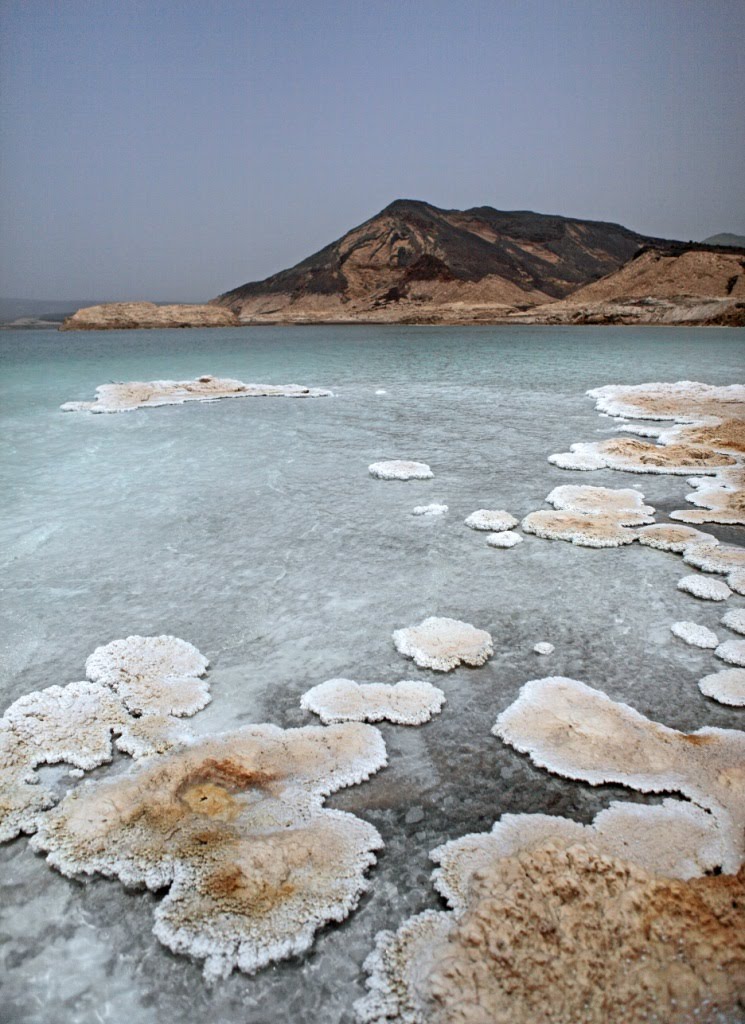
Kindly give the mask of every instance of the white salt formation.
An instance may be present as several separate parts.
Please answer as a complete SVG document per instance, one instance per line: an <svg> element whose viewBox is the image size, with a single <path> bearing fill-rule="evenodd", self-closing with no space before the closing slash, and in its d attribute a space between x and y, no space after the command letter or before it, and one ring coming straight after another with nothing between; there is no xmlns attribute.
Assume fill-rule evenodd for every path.
<svg viewBox="0 0 745 1024"><path fill-rule="evenodd" d="M683 561L687 564L706 572L725 574L736 572L745 569L745 548L722 544L702 544L689 546L683 553Z"/></svg>
<svg viewBox="0 0 745 1024"><path fill-rule="evenodd" d="M100 648L87 660L88 680L50 688L21 697L5 713L0 722L0 842L12 838L20 832L31 832L37 827L40 813L57 802L55 791L41 785L36 770L42 764L67 763L84 772L112 760L112 737L118 749L136 758L161 753L190 739L190 731L172 714L193 715L209 701L208 685L193 676L204 674L208 662L192 645L173 637L131 637Z"/></svg>
<svg viewBox="0 0 745 1024"><path fill-rule="evenodd" d="M745 385L717 386L688 381L680 381L675 383L646 383L638 385L608 385L587 391L587 396L596 399L596 409L609 415L640 419L669 420L684 423L698 422L703 418L716 417L745 418Z"/></svg>
<svg viewBox="0 0 745 1024"><path fill-rule="evenodd" d="M445 504L431 504L427 505L415 506L412 511L412 515L417 516L437 516L442 515L448 512L448 506Z"/></svg>
<svg viewBox="0 0 745 1024"><path fill-rule="evenodd" d="M692 527L663 523L656 523L640 528L637 532L637 538L642 545L679 554L682 554L689 545L706 543L710 545L718 545L718 541L714 536L700 531Z"/></svg>
<svg viewBox="0 0 745 1024"><path fill-rule="evenodd" d="M683 577L677 584L677 589L688 593L697 598L718 602L727 600L731 595L732 591L725 583L703 576L694 574Z"/></svg>
<svg viewBox="0 0 745 1024"><path fill-rule="evenodd" d="M679 621L671 625L671 632L677 637L689 645L705 649L713 649L717 647L719 641L715 633L707 627L690 621Z"/></svg>
<svg viewBox="0 0 745 1024"><path fill-rule="evenodd" d="M733 592L745 596L745 569L740 569L729 573L727 580L727 584Z"/></svg>
<svg viewBox="0 0 745 1024"><path fill-rule="evenodd" d="M565 485L554 488L545 499L558 510L589 514L608 514L614 516L620 525L627 526L643 525L650 522L655 509L644 504L644 495L635 489L613 489L604 487Z"/></svg>
<svg viewBox="0 0 745 1024"><path fill-rule="evenodd" d="M279 397L300 398L332 396L332 391L295 385L278 385L246 384L238 380L203 375L195 380L180 381L164 380L145 382L119 382L102 385L96 388L96 399L92 402L67 402L60 407L64 411L88 411L94 413L111 413L129 411L140 408L179 404L189 401L212 401L225 398L254 397Z"/></svg>
<svg viewBox="0 0 745 1024"><path fill-rule="evenodd" d="M522 543L523 538L518 533L511 531L504 531L502 532L492 533L487 536L486 541L487 545L494 548L510 548Z"/></svg>
<svg viewBox="0 0 745 1024"><path fill-rule="evenodd" d="M677 1024L733 1011L743 993L745 938L733 908L745 893L745 876L698 877L717 863L717 842L710 815L681 801L667 800L655 807L614 803L588 826L548 815L504 815L489 833L468 835L432 851L431 856L441 866L433 874L434 886L452 908L447 913L429 910L404 922L397 932L379 932L375 949L366 962L369 994L355 1005L358 1020L367 1024L599 1024L660 1020Z"/></svg>
<svg viewBox="0 0 745 1024"><path fill-rule="evenodd" d="M721 621L728 628L740 634L745 635L745 608L739 608L727 612L723 617Z"/></svg>
<svg viewBox="0 0 745 1024"><path fill-rule="evenodd" d="M46 854L49 863L67 876L96 873L117 877L126 885L170 890L156 906L154 933L170 950L205 960L204 973L208 981L227 976L234 968L251 973L273 961L301 953L311 945L315 931L329 921L342 921L356 906L366 886L365 875L383 841L374 827L349 813L322 808L326 795L363 781L386 764L385 746L378 730L368 724L352 724L284 730L272 725L256 725L195 743L169 755L137 763L126 775L77 788L43 817L31 845Z"/></svg>
<svg viewBox="0 0 745 1024"><path fill-rule="evenodd" d="M209 684L202 679L209 663L192 644L169 635L146 637L134 635L98 648L86 661L86 675L91 680L109 686L120 698L130 712L142 715L160 715L191 716L206 706L210 701Z"/></svg>
<svg viewBox="0 0 745 1024"><path fill-rule="evenodd" d="M745 849L745 732L706 727L688 735L647 719L625 703L615 702L602 693L568 677L551 677L527 682L514 703L500 715L492 732L519 751L529 754L534 763L560 775L597 785L608 782L620 783L643 792L678 792L712 813L722 838L722 868L733 873L739 870Z"/></svg>
<svg viewBox="0 0 745 1024"><path fill-rule="evenodd" d="M435 475L428 465L420 462L404 460L394 460L374 463L369 466L369 474L376 478L388 480L431 479Z"/></svg>
<svg viewBox="0 0 745 1024"><path fill-rule="evenodd" d="M418 680L406 680L390 685L380 683L360 684L352 680L340 678L329 680L313 688L301 697L301 707L318 715L324 724L349 721L377 722L383 720L404 725L419 725L430 720L432 716L440 712L445 701L444 692L427 682Z"/></svg>
<svg viewBox="0 0 745 1024"><path fill-rule="evenodd" d="M489 633L464 622L446 617L429 617L417 626L396 630L392 635L396 649L403 655L414 659L417 665L439 671L449 671L462 663L473 666L482 666L493 653L492 639Z"/></svg>
<svg viewBox="0 0 745 1024"><path fill-rule="evenodd" d="M673 511L670 518L689 523L714 523L734 525L745 525L745 470L741 465L735 468L720 470L713 479L701 478L690 479L688 483L697 489L686 496L686 501L698 506L697 510ZM745 450L745 429L743 429L743 450Z"/></svg>
<svg viewBox="0 0 745 1024"><path fill-rule="evenodd" d="M742 667L745 666L745 640L728 640L716 647L715 656L730 664Z"/></svg>
<svg viewBox="0 0 745 1024"><path fill-rule="evenodd" d="M693 472L715 474L720 468L735 465L736 460L730 455L713 451L701 445L683 444L658 445L633 438L613 438L601 442L579 443L572 444L568 453L551 454L548 461L560 468L575 470L592 470L607 468L645 474L689 475Z"/></svg>
<svg viewBox="0 0 745 1024"><path fill-rule="evenodd" d="M615 515L607 513L587 514L564 511L552 511L541 510L527 514L520 525L525 532L546 539L568 541L576 545L597 548L616 547L634 542L636 538L635 532L621 525Z"/></svg>
<svg viewBox="0 0 745 1024"><path fill-rule="evenodd" d="M518 520L513 516L504 510L497 510L479 509L468 516L465 521L465 525L475 530L495 532L508 531L518 524Z"/></svg>
<svg viewBox="0 0 745 1024"><path fill-rule="evenodd" d="M745 668L732 668L710 674L702 678L698 684L701 692L723 704L740 707L745 706Z"/></svg>
<svg viewBox="0 0 745 1024"><path fill-rule="evenodd" d="M537 654L543 656L553 654L555 649L554 645L548 642L539 642L533 647L533 651Z"/></svg>

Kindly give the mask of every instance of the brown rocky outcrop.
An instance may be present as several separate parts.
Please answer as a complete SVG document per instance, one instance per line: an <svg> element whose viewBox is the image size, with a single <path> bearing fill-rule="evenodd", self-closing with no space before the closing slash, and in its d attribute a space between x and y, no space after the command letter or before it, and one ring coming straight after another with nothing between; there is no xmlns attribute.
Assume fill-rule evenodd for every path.
<svg viewBox="0 0 745 1024"><path fill-rule="evenodd" d="M71 316L67 317L59 329L63 331L84 330L185 328L190 327L229 327L238 325L238 319L231 310L210 305L187 305L183 304L158 306L150 302L117 302L82 308Z"/></svg>

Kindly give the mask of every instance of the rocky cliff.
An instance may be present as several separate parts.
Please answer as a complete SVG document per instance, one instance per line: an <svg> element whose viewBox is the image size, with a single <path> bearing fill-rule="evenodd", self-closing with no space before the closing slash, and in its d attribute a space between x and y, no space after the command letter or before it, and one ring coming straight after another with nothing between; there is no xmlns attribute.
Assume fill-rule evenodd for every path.
<svg viewBox="0 0 745 1024"><path fill-rule="evenodd" d="M230 309L209 305L170 305L158 306L149 302L110 303L83 308L66 318L59 329L63 331L82 330L207 327L229 327L238 325L238 319Z"/></svg>

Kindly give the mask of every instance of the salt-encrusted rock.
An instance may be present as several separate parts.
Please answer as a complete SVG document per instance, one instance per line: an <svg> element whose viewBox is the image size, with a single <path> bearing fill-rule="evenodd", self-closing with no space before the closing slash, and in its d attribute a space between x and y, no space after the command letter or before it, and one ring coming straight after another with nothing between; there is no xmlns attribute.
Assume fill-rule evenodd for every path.
<svg viewBox="0 0 745 1024"><path fill-rule="evenodd" d="M479 509L468 516L465 521L465 525L475 530L495 532L508 531L518 524L518 520L514 516L503 510L497 510Z"/></svg>
<svg viewBox="0 0 745 1024"><path fill-rule="evenodd" d="M698 598L718 602L727 600L731 595L732 591L725 583L700 575L693 574L684 577L677 583L677 589L689 593Z"/></svg>
<svg viewBox="0 0 745 1024"><path fill-rule="evenodd" d="M138 762L126 775L77 788L43 818L31 844L65 875L100 874L117 877L126 885L170 890L155 906L155 936L173 951L202 959L207 980L226 976L235 968L251 973L271 962L306 951L317 929L329 921L341 921L355 908L366 886L365 873L383 842L373 826L351 814L322 808L325 795L363 781L386 764L385 746L378 730L363 723L284 730L272 725L256 725L191 744L178 752Z"/></svg>
<svg viewBox="0 0 745 1024"><path fill-rule="evenodd" d="M587 827L561 817L542 815L504 815L489 833L466 835L431 852L439 866L432 879L451 909L447 913L429 910L404 922L396 932L380 932L366 966L369 993L354 1006L362 1024L465 1024L606 1024L610 1019L608 993L613 992L612 1020L621 1024L654 1019L681 1023L713 1008L724 1013L737 1005L742 985L732 977L745 967L745 941L731 908L745 892L745 877L698 877L716 864L717 840L710 815L682 801L667 800L655 807L614 803ZM629 965L643 963L643 983Z"/></svg>
<svg viewBox="0 0 745 1024"><path fill-rule="evenodd" d="M487 536L486 541L487 545L496 548L510 548L522 543L523 538L518 533L511 531L504 531L502 532L492 533Z"/></svg>
<svg viewBox="0 0 745 1024"><path fill-rule="evenodd" d="M301 707L318 715L325 724L348 721L363 721L374 722L385 720L404 725L418 725L428 721L441 710L446 698L443 691L427 682L418 680L405 680L392 685L379 683L363 684L347 679L340 678L329 680L313 688L301 697Z"/></svg>
<svg viewBox="0 0 745 1024"><path fill-rule="evenodd" d="M716 646L715 655L722 660L730 664L738 666L745 666L745 640L728 640Z"/></svg>
<svg viewBox="0 0 745 1024"><path fill-rule="evenodd" d="M412 515L417 516L439 516L448 512L448 506L445 504L431 504L427 505L415 506L412 511Z"/></svg>
<svg viewBox="0 0 745 1024"><path fill-rule="evenodd" d="M517 700L499 716L492 732L519 751L529 754L534 763L558 774L597 785L613 781L644 792L679 792L712 813L724 844L721 865L726 872L739 870L745 850L745 774L741 771L745 758L745 732L704 727L693 733L682 733L650 720L627 705L616 701L576 680L563 677L550 677L531 681L524 685Z"/></svg>
<svg viewBox="0 0 745 1024"><path fill-rule="evenodd" d="M682 554L689 545L705 543L711 545L718 545L718 541L713 535L700 531L691 527L665 523L656 523L639 528L637 532L638 541L643 545L662 550Z"/></svg>
<svg viewBox="0 0 745 1024"><path fill-rule="evenodd" d="M644 504L644 495L635 489L615 489L603 487L568 485L554 487L545 500L559 510L589 514L606 514L614 516L620 525L635 526L651 522L655 508Z"/></svg>
<svg viewBox="0 0 745 1024"><path fill-rule="evenodd" d="M745 596L745 569L740 569L729 573L727 577L727 584L733 592Z"/></svg>
<svg viewBox="0 0 745 1024"><path fill-rule="evenodd" d="M615 547L632 543L636 538L635 532L621 525L615 515L602 513L592 514L585 514L568 511L554 511L541 510L531 513L523 519L521 526L525 532L546 539L569 541L575 545L599 548L604 547Z"/></svg>
<svg viewBox="0 0 745 1024"><path fill-rule="evenodd" d="M417 665L439 671L449 671L461 663L473 666L481 666L493 653L492 639L489 633L464 622L446 617L429 617L418 625L394 631L393 640L397 650L404 656L413 658Z"/></svg>
<svg viewBox="0 0 745 1024"><path fill-rule="evenodd" d="M538 655L549 655L555 652L555 646L548 642L540 642L534 645L533 650Z"/></svg>
<svg viewBox="0 0 745 1024"><path fill-rule="evenodd" d="M192 644L178 638L166 635L146 637L135 635L98 647L86 661L86 675L92 680L110 687L121 699L130 712L143 715L191 716L210 702L209 684L200 678L206 673L209 662Z"/></svg>
<svg viewBox="0 0 745 1024"><path fill-rule="evenodd" d="M373 463L368 467L370 475L378 479L391 480L430 479L435 475L427 464L408 460L393 460L391 461Z"/></svg>
<svg viewBox="0 0 745 1024"><path fill-rule="evenodd" d="M163 380L147 382L119 382L102 385L96 388L96 399L92 402L68 402L59 407L64 411L89 411L93 413L114 413L137 409L179 404L190 401L211 401L227 398L252 397L332 397L332 391L295 385L278 385L246 384L238 380L205 375L194 380L181 381Z"/></svg>
<svg viewBox="0 0 745 1024"><path fill-rule="evenodd" d="M683 561L687 564L706 572L726 574L745 569L745 548L723 544L697 544L689 547L683 552Z"/></svg>
<svg viewBox="0 0 745 1024"><path fill-rule="evenodd" d="M698 685L701 692L723 704L734 706L745 706L745 668L731 668L707 675L700 680Z"/></svg>
<svg viewBox="0 0 745 1024"><path fill-rule="evenodd" d="M715 633L707 627L688 621L679 621L672 624L670 628L672 633L689 645L705 649L713 649L717 647L719 641Z"/></svg>
<svg viewBox="0 0 745 1024"><path fill-rule="evenodd" d="M745 635L745 607L728 611L723 617L721 621L728 628L738 633Z"/></svg>

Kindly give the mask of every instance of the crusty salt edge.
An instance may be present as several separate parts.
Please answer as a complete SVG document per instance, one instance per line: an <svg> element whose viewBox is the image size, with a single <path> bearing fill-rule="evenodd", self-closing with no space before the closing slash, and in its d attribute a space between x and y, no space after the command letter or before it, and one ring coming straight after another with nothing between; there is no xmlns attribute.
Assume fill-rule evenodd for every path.
<svg viewBox="0 0 745 1024"><path fill-rule="evenodd" d="M521 523L523 531L544 539L568 541L576 545L597 548L616 547L634 542L636 538L635 532L621 525L615 516L603 513L587 514L564 511L539 510L528 514ZM646 518L642 518L642 522L647 522Z"/></svg>
<svg viewBox="0 0 745 1024"><path fill-rule="evenodd" d="M589 390L585 393L596 401L596 409L612 416L658 420L673 420L680 423L691 423L700 421L702 416L723 414L726 410L729 415L740 415L736 408L745 404L745 385L716 386L690 381L679 381L674 383L664 382L645 383L637 385L607 385Z"/></svg>
<svg viewBox="0 0 745 1024"><path fill-rule="evenodd" d="M665 523L657 523L641 527L637 532L637 538L641 544L657 549L682 554L689 545L705 543L716 546L719 542L713 535L697 530L691 527Z"/></svg>
<svg viewBox="0 0 745 1024"><path fill-rule="evenodd" d="M715 650L715 656L724 661L730 664L741 667L745 666L745 640L728 640L718 645Z"/></svg>
<svg viewBox="0 0 745 1024"><path fill-rule="evenodd" d="M206 375L194 380L181 381L161 380L146 382L119 382L102 385L96 388L96 399L92 402L68 402L59 407L64 411L89 411L93 413L111 413L129 411L141 408L181 404L188 401L213 401L226 398L245 397L333 397L333 392L324 389L309 388L298 385L280 385L246 384L238 380L226 378L217 378Z"/></svg>
<svg viewBox="0 0 745 1024"><path fill-rule="evenodd" d="M723 524L745 525L745 468L739 466L734 468L720 470L713 479L703 478L692 478L687 481L695 490L686 496L686 501L698 507L696 511L686 510L671 512L671 518L685 522L711 522Z"/></svg>
<svg viewBox="0 0 745 1024"><path fill-rule="evenodd" d="M700 680L698 684L699 688L703 694L716 700L722 704L739 707L745 706L745 668L731 668L707 675Z"/></svg>
<svg viewBox="0 0 745 1024"><path fill-rule="evenodd" d="M543 656L553 654L555 649L554 645L548 642L542 641L534 644L533 651L536 653Z"/></svg>
<svg viewBox="0 0 745 1024"><path fill-rule="evenodd" d="M98 873L119 878L125 884L170 889L155 911L155 935L172 950L204 960L204 975L211 982L237 968L250 974L273 961L307 950L317 929L329 921L341 921L354 909L367 885L364 875L383 843L375 827L351 814L322 808L323 799L335 790L362 782L386 764L385 746L380 731L366 724L348 723L341 725L284 730L272 725L252 726L187 745L176 753L139 763L118 778L79 787L44 817L31 845L47 855L49 863L68 876Z"/></svg>
<svg viewBox="0 0 745 1024"><path fill-rule="evenodd" d="M654 507L644 504L644 495L633 489L617 489L580 485L562 485L553 489L546 498L547 503L553 505L555 509L579 513L592 514L605 513L614 516L622 526L640 525L650 520L655 511Z"/></svg>
<svg viewBox="0 0 745 1024"><path fill-rule="evenodd" d="M689 575L678 580L677 589L690 594L700 599L718 602L727 600L731 596L732 590L723 582L699 575Z"/></svg>
<svg viewBox="0 0 745 1024"><path fill-rule="evenodd" d="M492 638L488 632L461 621L445 617L429 617L416 626L395 630L392 636L396 649L404 656L412 658L417 665L439 671L449 671L462 662L475 667L482 665L493 653Z"/></svg>
<svg viewBox="0 0 745 1024"><path fill-rule="evenodd" d="M737 633L745 635L745 608L731 609L722 617L721 621L723 625Z"/></svg>
<svg viewBox="0 0 745 1024"><path fill-rule="evenodd" d="M551 454L548 459L549 463L563 469L586 471L606 468L641 474L682 475L688 476L692 472L715 475L722 466L733 466L736 460L731 456L719 454L703 446L681 445L676 447L651 444L629 438L617 438L600 442L580 442L571 444L569 452Z"/></svg>
<svg viewBox="0 0 745 1024"><path fill-rule="evenodd" d="M591 1009L586 997L597 984L596 972L586 970L589 960L618 956L614 971L629 971L623 952L604 948L610 935L599 934L595 950L586 946L603 928L602 914L613 914L616 900L630 890L630 899L618 913L623 925L610 925L609 932L622 944L633 929L637 952L644 950L648 969L656 970L667 1007L652 995L652 1006L666 1019L683 990L668 985L668 964L664 952L652 962L652 947L660 937L648 934L647 893L696 877L717 866L721 857L720 837L711 815L689 803L668 799L655 807L614 802L587 827L564 818L543 815L503 815L490 832L464 836L432 851L431 858L441 865L433 874L434 885L452 908L449 912L428 911L405 920L396 932L378 932L375 948L365 962L368 994L354 1005L358 1020L364 1024L443 1024L454 1019L475 1024L536 1021L536 998L551 975L558 990L552 1021L574 1024L584 1003L583 1021L607 1021L607 1009L598 998ZM730 955L726 942L735 928L730 917L717 936L717 966ZM604 877L614 904L604 911L602 902L592 898L592 879L602 887ZM561 869L545 880L543 871L559 858ZM705 960L715 952L708 943L697 955ZM697 1000L695 988L686 994L694 1011ZM511 917L515 944L503 925ZM689 930L697 926L692 916L681 922ZM480 967L485 988L472 980ZM708 941L713 937L711 922L704 918ZM584 931L573 927L572 913L583 919L576 922ZM532 992L532 1003L517 992ZM721 876L711 885L729 885ZM561 921L553 917L562 903ZM562 932L572 939L562 943Z"/></svg>
<svg viewBox="0 0 745 1024"><path fill-rule="evenodd" d="M116 693L131 712L144 715L192 716L210 702L209 684L200 678L206 673L209 662L191 643L169 635L145 637L134 635L97 648L86 662L86 675L92 680L108 686Z"/></svg>
<svg viewBox="0 0 745 1024"><path fill-rule="evenodd" d="M727 577L727 584L733 592L745 596L745 569L739 569L737 570L731 571Z"/></svg>
<svg viewBox="0 0 745 1024"><path fill-rule="evenodd" d="M192 732L168 712L174 709L178 715L193 715L209 701L208 686L188 673L202 675L208 662L192 645L172 637L132 637L97 649L87 662L88 674L96 678L61 686L54 686L21 697L9 707L0 721L0 841L7 841L22 832L32 832L37 827L39 815L57 802L56 792L40 784L36 769L43 764L67 763L82 773L112 760L112 738L117 749L136 758L162 753L188 740ZM168 669L180 674L169 676Z"/></svg>
<svg viewBox="0 0 745 1024"><path fill-rule="evenodd" d="M745 570L745 548L716 543L718 544L695 544L687 547L683 553L683 562L705 572L728 574Z"/></svg>
<svg viewBox="0 0 745 1024"><path fill-rule="evenodd" d="M505 510L478 509L469 515L465 520L465 525L475 530L495 532L508 531L518 524L518 520Z"/></svg>
<svg viewBox="0 0 745 1024"><path fill-rule="evenodd" d="M741 768L745 760L745 732L706 728L687 735L648 719L624 703L614 702L603 693L568 677L549 677L525 683L517 700L499 716L492 732L519 751L528 754L534 763L558 774L597 785L613 781L644 792L679 792L712 813L722 834L724 847L722 866L726 871L737 872L745 851L745 776Z"/></svg>
<svg viewBox="0 0 745 1024"><path fill-rule="evenodd" d="M379 479L390 480L432 479L434 474L427 464L408 460L390 460L392 461L379 462L369 465L368 470L371 476Z"/></svg>
<svg viewBox="0 0 745 1024"><path fill-rule="evenodd" d="M523 542L522 535L512 531L502 531L487 535L486 540L487 545L493 548L503 548L505 549L514 547Z"/></svg>
<svg viewBox="0 0 745 1024"><path fill-rule="evenodd" d="M360 721L375 722L386 720L396 724L416 726L425 723L441 711L445 698L443 691L422 680L404 680L392 685L379 683L361 684L349 679L338 678L324 681L301 696L300 706L304 710L311 711L319 716L324 724L348 721Z"/></svg>

